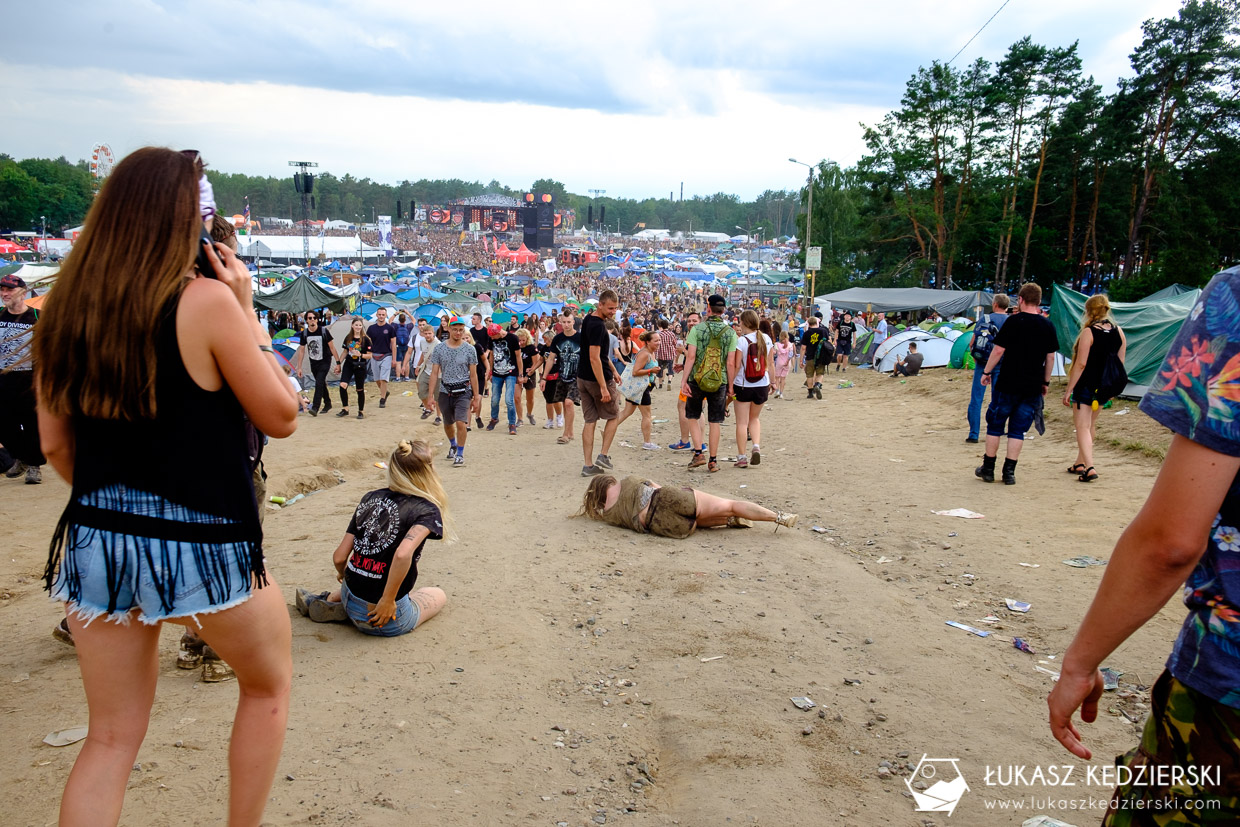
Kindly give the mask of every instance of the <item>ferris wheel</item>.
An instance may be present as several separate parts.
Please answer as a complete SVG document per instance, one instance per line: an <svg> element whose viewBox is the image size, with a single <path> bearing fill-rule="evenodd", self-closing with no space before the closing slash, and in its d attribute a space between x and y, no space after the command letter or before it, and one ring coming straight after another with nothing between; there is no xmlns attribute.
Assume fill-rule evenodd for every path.
<svg viewBox="0 0 1240 827"><path fill-rule="evenodd" d="M106 143L96 143L92 149L89 167L96 189L111 172L115 161L111 147Z"/></svg>

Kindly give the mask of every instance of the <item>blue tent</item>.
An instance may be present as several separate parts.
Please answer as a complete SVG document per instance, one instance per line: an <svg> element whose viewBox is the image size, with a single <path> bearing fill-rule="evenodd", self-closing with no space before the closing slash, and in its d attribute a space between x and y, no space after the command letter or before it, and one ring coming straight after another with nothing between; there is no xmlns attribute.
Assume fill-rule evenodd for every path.
<svg viewBox="0 0 1240 827"><path fill-rule="evenodd" d="M368 318L374 316L376 311L382 306L374 302L368 301L362 303L357 307L356 314Z"/></svg>
<svg viewBox="0 0 1240 827"><path fill-rule="evenodd" d="M398 292L396 297L404 301L412 301L441 298L447 294L433 290L424 286L420 286Z"/></svg>
<svg viewBox="0 0 1240 827"><path fill-rule="evenodd" d="M549 315L563 308L565 303L561 301L557 302L542 300L535 300L528 303L513 302L512 301L504 303L504 307L510 311L519 314L523 319L525 315L532 314Z"/></svg>
<svg viewBox="0 0 1240 827"><path fill-rule="evenodd" d="M599 275L610 278L618 278L623 275L623 271L620 268L613 267L602 270Z"/></svg>
<svg viewBox="0 0 1240 827"><path fill-rule="evenodd" d="M337 271L342 270L343 266L338 262L333 260L323 265L322 269Z"/></svg>
<svg viewBox="0 0 1240 827"><path fill-rule="evenodd" d="M545 288L551 285L551 281L548 279L539 279L534 281L535 285L540 288Z"/></svg>
<svg viewBox="0 0 1240 827"><path fill-rule="evenodd" d="M441 316L451 312L445 306L431 303L419 306L414 313L415 317L419 319L436 320Z"/></svg>
<svg viewBox="0 0 1240 827"><path fill-rule="evenodd" d="M368 282L362 282L359 286L359 293L366 295L373 293L376 289L373 285Z"/></svg>
<svg viewBox="0 0 1240 827"><path fill-rule="evenodd" d="M388 283L379 286L379 289L390 294L395 294L399 293L404 289L404 285L393 283Z"/></svg>
<svg viewBox="0 0 1240 827"><path fill-rule="evenodd" d="M435 268L427 265L423 265L416 268L417 273L422 273L435 272Z"/></svg>

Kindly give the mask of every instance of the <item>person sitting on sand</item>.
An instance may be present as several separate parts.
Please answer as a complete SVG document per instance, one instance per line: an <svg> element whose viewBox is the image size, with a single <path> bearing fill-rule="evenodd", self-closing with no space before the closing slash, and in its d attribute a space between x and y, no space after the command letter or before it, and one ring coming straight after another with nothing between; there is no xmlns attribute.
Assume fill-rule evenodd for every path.
<svg viewBox="0 0 1240 827"><path fill-rule="evenodd" d="M910 342L908 352L906 356L898 359L891 375L892 377L907 376L914 376L918 374L923 364L924 359L924 355L919 353L916 342Z"/></svg>
<svg viewBox="0 0 1240 827"><path fill-rule="evenodd" d="M669 488L633 475L619 481L610 474L593 477L586 489L582 510L577 515L636 531L678 539L689 537L697 528L730 527L749 527L754 522L771 522L790 528L795 527L797 515L774 511L750 502L727 499L689 488Z"/></svg>
<svg viewBox="0 0 1240 827"><path fill-rule="evenodd" d="M412 591L418 575L417 564L427 539L441 540L445 537L444 523L450 524L446 493L432 463L431 448L425 440L401 440L388 459L388 487L367 493L358 504L345 536L332 556L341 589L315 594L298 588L296 604L301 614L317 622L351 622L360 632L380 636L398 636L409 632L439 612L447 602L444 590L432 586Z"/></svg>

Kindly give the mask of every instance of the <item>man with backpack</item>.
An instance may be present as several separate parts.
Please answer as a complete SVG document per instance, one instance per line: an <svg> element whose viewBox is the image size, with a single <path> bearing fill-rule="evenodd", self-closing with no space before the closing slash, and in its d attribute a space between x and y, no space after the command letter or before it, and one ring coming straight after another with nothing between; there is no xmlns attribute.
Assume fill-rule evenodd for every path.
<svg viewBox="0 0 1240 827"><path fill-rule="evenodd" d="M981 417L986 390L982 377L993 348L994 338L1006 320L1010 301L1006 294L1000 293L994 295L992 302L992 312L983 317L976 322L970 352L975 363L972 388L967 413L969 430L966 442L970 444L977 444L979 440ZM996 366L991 377L993 383L997 380L1002 365L1000 361Z"/></svg>
<svg viewBox="0 0 1240 827"><path fill-rule="evenodd" d="M823 324L821 319L817 314L809 319L809 326L802 336L800 342L804 349L806 385L809 399L816 398L821 400L821 376L826 373L827 366L834 361L835 351L830 341L828 328Z"/></svg>
<svg viewBox="0 0 1240 827"><path fill-rule="evenodd" d="M1015 470L1027 431L1034 423L1048 388L1058 344L1056 332L1050 321L1040 314L1041 287L1030 281L1019 290L1019 311L1007 320L994 340L991 354L982 373L983 385L995 383L986 416L987 428L983 464L975 469L975 475L985 482L993 482L1000 437L1007 435L1006 459L1002 467L1002 479L1005 485L1015 485ZM996 380L996 369L1003 359L1002 376Z"/></svg>
<svg viewBox="0 0 1240 827"><path fill-rule="evenodd" d="M686 340L686 367L681 393L687 398L685 410L689 425L694 454L688 466L690 469L707 465L709 472L718 471L717 452L722 424L726 415L729 390L734 383L736 367L729 355L738 348L738 336L722 317L728 302L721 295L715 294L708 298L708 315L705 321L693 327ZM698 446L703 444L700 418L705 401L709 428L709 461Z"/></svg>

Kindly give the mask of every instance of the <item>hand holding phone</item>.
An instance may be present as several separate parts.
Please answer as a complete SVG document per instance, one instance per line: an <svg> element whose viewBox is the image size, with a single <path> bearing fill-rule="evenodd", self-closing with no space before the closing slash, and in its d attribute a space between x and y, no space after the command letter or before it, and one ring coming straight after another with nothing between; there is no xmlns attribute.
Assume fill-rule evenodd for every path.
<svg viewBox="0 0 1240 827"><path fill-rule="evenodd" d="M200 231L199 245L196 266L202 276L210 278L218 278L212 259L218 260L221 265L225 264L220 258L214 246L214 242L204 227Z"/></svg>

